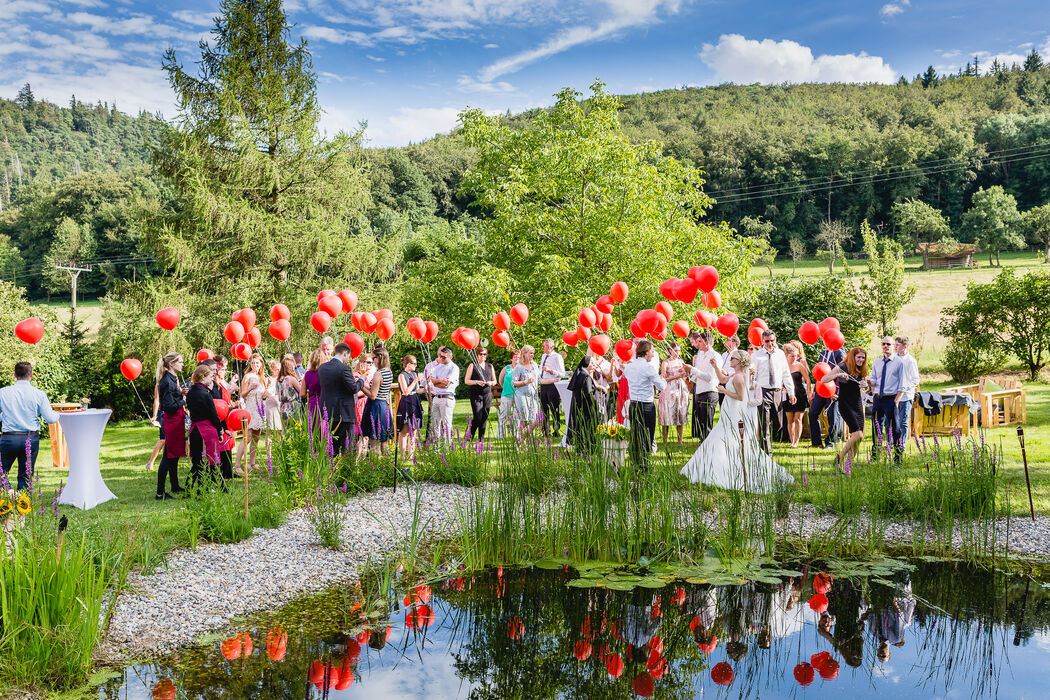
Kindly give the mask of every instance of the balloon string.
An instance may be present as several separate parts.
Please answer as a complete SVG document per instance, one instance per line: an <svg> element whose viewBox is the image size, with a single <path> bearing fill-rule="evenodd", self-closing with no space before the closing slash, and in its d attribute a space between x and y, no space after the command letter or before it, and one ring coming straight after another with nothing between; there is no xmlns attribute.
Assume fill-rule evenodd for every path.
<svg viewBox="0 0 1050 700"><path fill-rule="evenodd" d="M129 379L129 384L131 385L136 396L146 416L147 420L150 420L152 417L151 413L147 410L134 382Z"/></svg>

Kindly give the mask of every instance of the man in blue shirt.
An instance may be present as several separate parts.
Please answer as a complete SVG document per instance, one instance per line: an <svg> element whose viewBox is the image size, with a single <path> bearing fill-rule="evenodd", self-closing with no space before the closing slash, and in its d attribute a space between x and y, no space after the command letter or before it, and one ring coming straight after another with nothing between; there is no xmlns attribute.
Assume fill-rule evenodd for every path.
<svg viewBox="0 0 1050 700"><path fill-rule="evenodd" d="M20 491L28 488L31 475L35 465L39 447L39 420L42 416L48 424L59 422L59 415L52 409L45 393L31 385L32 367L30 362L17 362L14 368L14 384L0 389L0 422L2 426L0 437L0 464L6 477L16 459L20 465L18 474L17 487Z"/></svg>
<svg viewBox="0 0 1050 700"><path fill-rule="evenodd" d="M898 436L895 424L896 410L896 398L901 389L903 364L902 360L895 352L895 339L888 336L881 340L882 355L873 363L870 379L873 390L873 416L878 429L873 439L875 443L874 449L883 441L896 444ZM894 458L899 462L899 456Z"/></svg>
<svg viewBox="0 0 1050 700"><path fill-rule="evenodd" d="M830 399L814 394L809 411L809 417L811 444L814 448L831 447L838 440L841 423L837 405L837 399ZM835 350L823 349L818 358L818 363L822 362L827 364L833 369L845 360L845 352L841 349ZM826 440L822 439L822 435L819 417L825 410L828 423L828 434Z"/></svg>

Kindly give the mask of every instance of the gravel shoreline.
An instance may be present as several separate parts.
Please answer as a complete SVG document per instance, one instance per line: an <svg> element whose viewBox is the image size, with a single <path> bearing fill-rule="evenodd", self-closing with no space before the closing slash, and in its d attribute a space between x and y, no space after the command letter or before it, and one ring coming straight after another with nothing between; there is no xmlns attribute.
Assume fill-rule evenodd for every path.
<svg viewBox="0 0 1050 700"><path fill-rule="evenodd" d="M303 510L292 511L280 528L256 529L252 537L233 544L201 544L194 550L179 550L170 554L165 564L149 575L131 574L127 590L120 595L97 657L109 663L166 654L226 625L234 618L280 607L298 597L356 579L368 562L395 548L411 529L414 503L404 486L395 493L390 487L349 499L344 507L343 547L338 552L323 547ZM431 537L448 526L453 503L467 499L470 489L456 485L427 484L422 485L421 519Z"/></svg>
<svg viewBox="0 0 1050 700"><path fill-rule="evenodd" d="M278 529L257 529L252 537L234 544L200 544L197 549L172 552L164 566L149 575L133 574L118 600L97 659L111 663L166 654L207 634L225 628L231 620L261 611L275 609L303 595L355 580L365 566L396 547L411 529L414 503L403 486L396 494L389 487L349 499L344 508L343 548L337 552L322 547L304 511L293 511ZM1050 517L1040 516L1035 519L1014 517L997 521L1000 548L1009 527L1009 553L1029 558L1050 559ZM421 521L427 524L427 537L433 537L450 527L449 515L455 502L466 502L472 490L458 485L421 484ZM776 527L784 535L799 536L799 519L803 519L802 537L838 526L838 516L817 514L812 505L793 509ZM912 544L914 523L903 521L886 525L883 539L888 544ZM860 533L866 532L865 515L853 519ZM715 512L704 518L709 527L717 528Z"/></svg>

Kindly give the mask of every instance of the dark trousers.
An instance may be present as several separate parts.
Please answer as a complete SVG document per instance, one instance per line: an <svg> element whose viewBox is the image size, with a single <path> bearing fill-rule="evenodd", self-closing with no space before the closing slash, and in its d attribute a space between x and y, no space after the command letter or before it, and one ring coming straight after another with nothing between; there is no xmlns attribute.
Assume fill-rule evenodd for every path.
<svg viewBox="0 0 1050 700"><path fill-rule="evenodd" d="M873 451L882 444L894 443L894 460L899 461L900 442L896 422L895 394L875 397L873 401L873 417L876 427L874 439Z"/></svg>
<svg viewBox="0 0 1050 700"><path fill-rule="evenodd" d="M554 438L559 436L562 423L562 403L560 395L555 384L541 384L539 389L540 404L544 418L544 434L549 437L553 433Z"/></svg>
<svg viewBox="0 0 1050 700"><path fill-rule="evenodd" d="M233 475L232 468L232 464L231 451L227 450L225 451L220 451L220 464L219 466L221 475L223 479L232 479Z"/></svg>
<svg viewBox="0 0 1050 700"><path fill-rule="evenodd" d="M471 441L475 440L475 434L477 439L484 440L486 428L492 403L492 397L491 392L487 392L478 396L470 395L470 401L472 412L472 419L470 424L468 437Z"/></svg>
<svg viewBox="0 0 1050 700"><path fill-rule="evenodd" d="M356 421L350 422L339 420L332 432L333 447L332 445L333 454L339 454L345 450L352 450L355 444L356 436Z"/></svg>
<svg viewBox="0 0 1050 700"><path fill-rule="evenodd" d="M17 490L22 491L28 488L32 472L34 468L39 448L39 433L30 434L11 434L0 436L0 463L5 474L5 479L16 459L19 463L17 482ZM27 451L27 441L29 446Z"/></svg>
<svg viewBox="0 0 1050 700"><path fill-rule="evenodd" d="M630 403L629 414L631 425L630 453L636 465L643 469L647 468L652 449L653 441L655 437L656 419L656 405L652 402L636 402L632 400Z"/></svg>
<svg viewBox="0 0 1050 700"><path fill-rule="evenodd" d="M719 394L713 391L694 394L693 399L693 407L691 427L693 437L698 439L702 442L713 429L715 413L719 403Z"/></svg>
<svg viewBox="0 0 1050 700"><path fill-rule="evenodd" d="M170 458L165 453L162 457L158 470L157 495L163 495L165 491L165 480L170 476L171 491L176 492L181 490L178 483L177 469L179 458Z"/></svg>
<svg viewBox="0 0 1050 700"><path fill-rule="evenodd" d="M217 465L211 465L205 454L205 447L202 439L196 430L191 430L190 435L190 448L191 468L189 476L189 486L194 489L198 489L202 480L206 483L220 483ZM228 453L219 453L226 456L228 461Z"/></svg>
<svg viewBox="0 0 1050 700"><path fill-rule="evenodd" d="M840 419L836 400L831 400L818 395L814 395L809 410L809 421L811 445L818 448L833 444L840 435ZM828 433L827 437L823 439L819 416L827 408Z"/></svg>
<svg viewBox="0 0 1050 700"><path fill-rule="evenodd" d="M762 388L762 403L759 407L759 439L761 448L768 453L771 453L771 444L773 440L777 440L782 434L785 425L783 410L785 392L781 389L772 389Z"/></svg>

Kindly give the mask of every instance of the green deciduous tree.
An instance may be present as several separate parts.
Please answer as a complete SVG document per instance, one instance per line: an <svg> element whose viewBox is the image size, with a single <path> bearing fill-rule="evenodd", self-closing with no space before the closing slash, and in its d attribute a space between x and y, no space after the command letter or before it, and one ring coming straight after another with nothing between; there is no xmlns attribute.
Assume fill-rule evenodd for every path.
<svg viewBox="0 0 1050 700"><path fill-rule="evenodd" d="M951 234L949 223L940 211L924 202L912 199L894 203L891 209L891 217L897 228L899 239L909 250L913 250L921 244L935 242Z"/></svg>
<svg viewBox="0 0 1050 700"><path fill-rule="evenodd" d="M740 228L743 234L754 241L757 250L755 264L767 267L771 278L773 274L773 267L778 251L772 246L771 239L776 228L773 224L758 217L744 216L740 222Z"/></svg>
<svg viewBox="0 0 1050 700"><path fill-rule="evenodd" d="M360 167L359 133L326 139L319 135L316 79L305 41L290 42L290 27L279 0L224 0L213 31L213 43L202 43L198 76L184 70L172 49L165 56L163 66L181 105L176 128L167 132L157 163L174 187L176 205L150 221L162 260L172 268L173 278L167 290L177 290L190 315L209 325L217 324L235 303L263 306L278 300L294 306L328 284L365 288L390 278L391 270L375 270L382 255L372 234L350 235L352 225L368 201L367 184Z"/></svg>
<svg viewBox="0 0 1050 700"><path fill-rule="evenodd" d="M904 258L903 249L900 243L885 236L878 235L865 220L861 225L861 231L868 268L868 280L862 285L871 302L880 334L884 336L893 334L896 330L895 322L901 310L915 295L916 287L904 283Z"/></svg>
<svg viewBox="0 0 1050 700"><path fill-rule="evenodd" d="M73 265L91 258L95 251L95 241L92 229L87 223L80 224L67 217L62 220L56 229L53 241L44 260L42 275L45 281L45 287L51 295L71 290L71 278L65 270L56 269L55 265Z"/></svg>
<svg viewBox="0 0 1050 700"><path fill-rule="evenodd" d="M621 130L618 117L619 102L596 81L589 99L580 104L578 93L568 88L559 92L554 107L536 114L524 128L515 128L474 108L461 114L465 142L477 150L477 164L463 182L489 217L481 221L480 237L469 250L480 281L501 280L480 312L485 315L518 301L526 301L532 310L529 328L548 336L575 327L578 309L607 291L611 282L622 279L632 285L628 311L656 302L658 284L671 275L683 277L691 265L712 264L721 272L720 288L727 299L744 296L750 291L749 271L756 251L752 243L735 235L726 224L715 226L699 223L711 201L702 192L701 172L663 154L657 142L632 143Z"/></svg>
<svg viewBox="0 0 1050 700"><path fill-rule="evenodd" d="M1000 250L1023 247L1024 241L1020 232L1020 217L1015 199L1000 186L996 185L986 189L981 188L973 196L971 208L963 215L962 230L969 240L978 243L987 249L990 264L1000 265Z"/></svg>
<svg viewBox="0 0 1050 700"><path fill-rule="evenodd" d="M819 232L814 238L819 247L818 254L825 257L829 266L829 274L833 274L835 262L840 259L844 259L843 246L853 234L844 222L823 220L819 225Z"/></svg>
<svg viewBox="0 0 1050 700"><path fill-rule="evenodd" d="M807 252L806 244L803 240L797 237L792 237L789 241L789 250L792 261L792 276L795 276L797 263L804 258Z"/></svg>
<svg viewBox="0 0 1050 700"><path fill-rule="evenodd" d="M1022 227L1029 241L1041 245L1044 250L1044 263L1050 263L1050 203L1027 210L1022 216Z"/></svg>
<svg viewBox="0 0 1050 700"><path fill-rule="evenodd" d="M983 349L986 355L1004 350L1018 359L1027 369L1033 380L1050 359L1050 272L1031 272L1019 277L1013 268L1005 268L989 283L969 283L966 298L957 305L945 309L940 328L941 333L956 343L980 353Z"/></svg>

